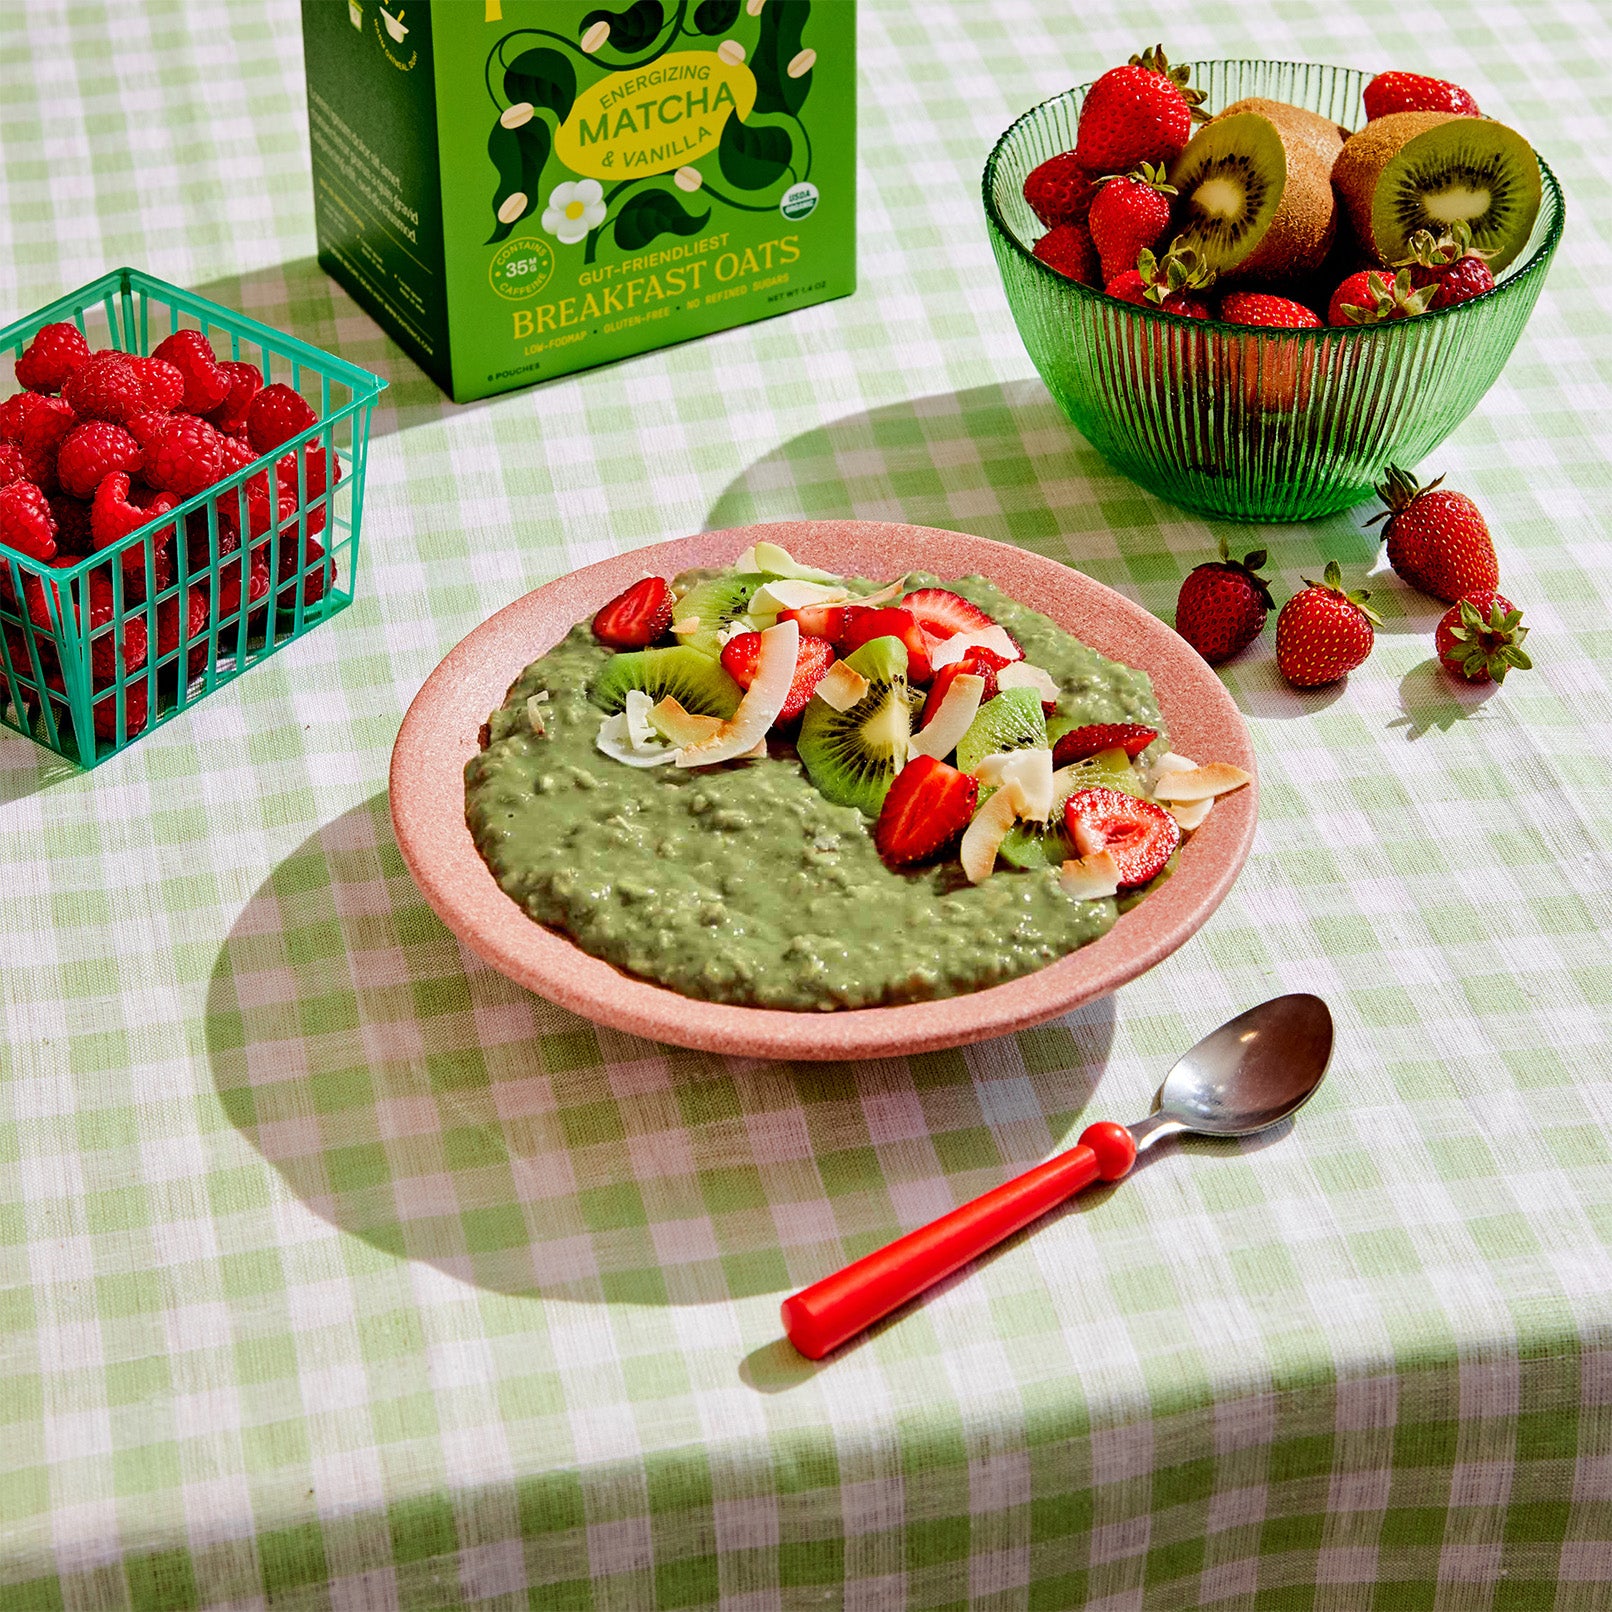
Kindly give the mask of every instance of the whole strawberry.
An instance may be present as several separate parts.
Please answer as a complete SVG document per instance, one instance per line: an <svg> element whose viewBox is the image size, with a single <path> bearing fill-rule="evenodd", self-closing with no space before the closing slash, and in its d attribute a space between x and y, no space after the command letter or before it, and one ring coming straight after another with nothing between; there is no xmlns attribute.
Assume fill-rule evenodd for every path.
<svg viewBox="0 0 1612 1612"><path fill-rule="evenodd" d="M1466 90L1451 82L1412 73L1390 71L1379 74L1370 81L1363 92L1363 104L1369 121L1394 113L1418 111L1439 112L1475 117L1482 116L1475 100Z"/></svg>
<svg viewBox="0 0 1612 1612"><path fill-rule="evenodd" d="M1450 604L1470 593L1496 589L1500 577L1494 543L1481 513L1468 496L1442 488L1442 476L1422 488L1410 474L1391 464L1377 490L1388 507L1370 520L1368 526L1383 520L1388 559L1394 570L1414 588Z"/></svg>
<svg viewBox="0 0 1612 1612"><path fill-rule="evenodd" d="M1035 256L1064 277L1092 286L1102 286L1097 250L1085 224L1067 222L1056 226L1037 240L1032 250Z"/></svg>
<svg viewBox="0 0 1612 1612"><path fill-rule="evenodd" d="M1116 299L1192 318L1210 318L1210 307L1197 293L1204 291L1214 282L1215 272L1200 261L1192 248L1173 245L1161 258L1146 248L1138 254L1137 266L1106 282L1105 293Z"/></svg>
<svg viewBox="0 0 1612 1612"><path fill-rule="evenodd" d="M1074 152L1065 152L1046 160L1031 171L1022 185L1025 199L1043 223L1053 229L1065 223L1085 224L1096 188L1091 177L1079 163Z"/></svg>
<svg viewBox="0 0 1612 1612"><path fill-rule="evenodd" d="M1269 609L1275 607L1266 578L1259 574L1267 559L1266 550L1251 551L1241 562L1231 559L1226 537L1220 538L1220 561L1201 564L1186 577L1179 594L1176 612L1176 630L1206 661L1216 665L1239 653L1263 631Z"/></svg>
<svg viewBox="0 0 1612 1612"><path fill-rule="evenodd" d="M1155 248L1170 222L1170 197L1178 193L1167 181L1164 168L1143 162L1133 173L1106 178L1092 203L1089 220L1090 234L1099 254L1104 283L1135 266L1141 250Z"/></svg>
<svg viewBox="0 0 1612 1612"><path fill-rule="evenodd" d="M1226 322L1268 328L1300 329L1322 327L1322 320L1313 310L1289 298L1263 292L1235 291L1226 294L1220 304L1219 317Z"/></svg>
<svg viewBox="0 0 1612 1612"><path fill-rule="evenodd" d="M1436 288L1429 308L1436 309L1457 305L1493 289L1496 282L1487 262L1487 254L1471 246L1470 227L1459 221L1438 238L1425 229L1414 232L1406 243L1409 255L1394 266L1409 269L1412 284L1419 289L1428 286Z"/></svg>
<svg viewBox="0 0 1612 1612"><path fill-rule="evenodd" d="M1306 588L1285 603L1278 616L1276 639L1277 668L1292 686L1303 688L1334 682L1362 664L1371 652L1374 642L1373 624L1381 621L1365 602L1371 596L1365 590L1345 591L1337 562L1328 562L1321 583L1306 578Z"/></svg>
<svg viewBox="0 0 1612 1612"><path fill-rule="evenodd" d="M1502 682L1510 669L1532 669L1531 659L1521 646L1529 631L1522 623L1522 612L1496 591L1486 590L1466 596L1452 605L1438 623L1434 643L1441 663L1453 674L1470 683Z"/></svg>
<svg viewBox="0 0 1612 1612"><path fill-rule="evenodd" d="M1169 164L1179 155L1191 138L1193 122L1208 122L1201 91L1188 88L1190 69L1184 66L1170 67L1161 45L1131 57L1128 65L1106 71L1088 91L1080 112L1075 156L1089 174L1128 173L1144 162Z"/></svg>
<svg viewBox="0 0 1612 1612"><path fill-rule="evenodd" d="M1435 286L1413 287L1409 270L1401 269L1393 276L1381 270L1362 270L1350 275L1336 288L1329 302L1328 323L1333 326L1365 325L1418 316L1428 309L1436 292Z"/></svg>
<svg viewBox="0 0 1612 1612"><path fill-rule="evenodd" d="M63 322L43 325L15 364L15 376L19 384L33 392L57 395L71 374L91 356L87 341L75 324Z"/></svg>

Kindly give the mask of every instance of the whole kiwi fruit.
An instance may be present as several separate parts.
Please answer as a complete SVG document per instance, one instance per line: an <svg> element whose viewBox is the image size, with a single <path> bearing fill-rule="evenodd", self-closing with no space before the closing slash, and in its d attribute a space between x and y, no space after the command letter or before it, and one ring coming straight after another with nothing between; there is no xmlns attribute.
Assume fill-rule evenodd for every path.
<svg viewBox="0 0 1612 1612"><path fill-rule="evenodd" d="M1406 256L1409 235L1422 228L1440 236L1455 222L1467 223L1473 246L1486 254L1491 270L1497 273L1517 256L1529 238L1541 201L1542 185L1538 161L1528 143L1514 130L1491 119L1436 112L1404 112L1377 117L1346 141L1332 169L1332 182L1359 240L1386 266Z"/></svg>
<svg viewBox="0 0 1612 1612"><path fill-rule="evenodd" d="M1220 275L1253 281L1286 280L1314 272L1327 257L1336 233L1336 207L1328 164L1310 141L1263 113L1247 111L1219 117L1200 129L1172 166L1168 177L1179 193L1181 222L1176 240L1197 250L1200 257Z"/></svg>

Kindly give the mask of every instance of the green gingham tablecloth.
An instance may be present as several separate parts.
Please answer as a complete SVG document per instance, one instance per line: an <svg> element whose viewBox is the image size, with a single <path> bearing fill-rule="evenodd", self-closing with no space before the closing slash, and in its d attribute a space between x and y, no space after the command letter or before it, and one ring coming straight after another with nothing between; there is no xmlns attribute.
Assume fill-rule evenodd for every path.
<svg viewBox="0 0 1612 1612"><path fill-rule="evenodd" d="M294 4L0 4L0 304L14 316L127 260L384 372L356 606L90 777L0 737L0 1609L799 1608L1598 1609L1612 1604L1612 1057L1609 480L1608 12L1590 0L1488 6L867 2L862 15L861 291L853 298L466 409L450 406L314 265L298 15ZM721 1060L602 1031L522 992L460 950L421 902L392 843L384 791L388 750L406 702L446 649L495 608L572 566L710 525L803 515L892 518L971 530L1069 561L1163 614L1219 533L1110 472L1053 409L1016 339L983 235L976 178L992 139L1022 109L1158 38L1181 58L1262 54L1425 68L1454 77L1535 139L1567 186L1569 233L1535 317L1501 382L1429 466L1479 498L1499 535L1507 591L1528 609L1537 669L1490 698L1454 691L1430 659L1435 607L1382 573L1377 652L1343 687L1298 697L1277 681L1267 640L1224 674L1253 731L1265 779L1259 839L1241 881L1198 938L1121 994L1036 1030L957 1052L836 1067ZM1339 1022L1330 1081L1291 1133L1243 1145L1188 1143L1040 1227L839 1359L811 1367L778 1341L779 1296L1065 1145L1091 1118L1138 1116L1173 1055L1228 1014L1292 988L1322 992ZM1331 557L1356 574L1378 562L1367 509L1308 527L1229 535L1272 547L1284 595Z"/></svg>

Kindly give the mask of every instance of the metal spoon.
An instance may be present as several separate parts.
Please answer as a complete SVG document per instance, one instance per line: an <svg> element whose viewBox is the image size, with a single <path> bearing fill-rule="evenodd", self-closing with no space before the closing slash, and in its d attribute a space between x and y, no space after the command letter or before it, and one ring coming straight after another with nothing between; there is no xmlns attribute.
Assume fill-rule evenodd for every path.
<svg viewBox="0 0 1612 1612"><path fill-rule="evenodd" d="M1265 1129L1297 1112L1320 1085L1331 1054L1334 1028L1326 1003L1312 994L1292 994L1270 1000L1221 1025L1178 1060L1159 1089L1150 1116L1129 1126L1100 1121L1084 1130L1076 1146L786 1299L781 1310L785 1333L801 1353L816 1360L1098 1179L1114 1182L1129 1172L1137 1155L1162 1137L1183 1132L1216 1137L1239 1136Z"/></svg>

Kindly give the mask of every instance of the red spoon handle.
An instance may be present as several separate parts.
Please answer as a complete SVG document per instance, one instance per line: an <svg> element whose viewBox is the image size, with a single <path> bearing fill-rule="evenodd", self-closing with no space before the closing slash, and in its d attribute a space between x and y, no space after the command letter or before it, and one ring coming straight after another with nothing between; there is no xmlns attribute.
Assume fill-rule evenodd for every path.
<svg viewBox="0 0 1612 1612"><path fill-rule="evenodd" d="M781 1312L785 1333L801 1354L816 1360L1098 1179L1115 1180L1127 1173L1135 1157L1135 1143L1125 1127L1105 1122L1088 1127L1076 1146L855 1262L785 1300Z"/></svg>

